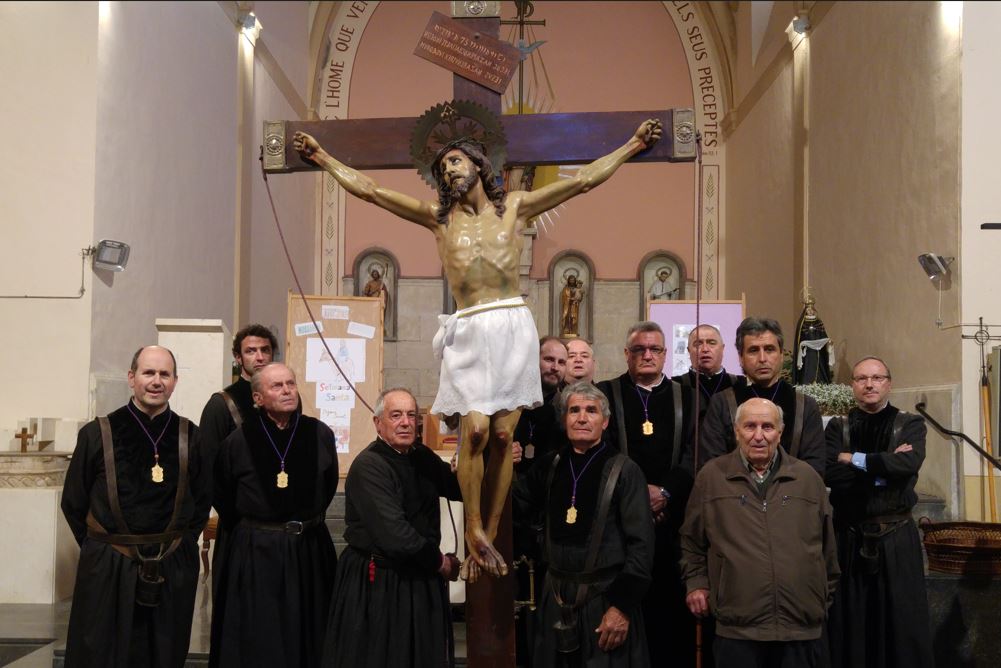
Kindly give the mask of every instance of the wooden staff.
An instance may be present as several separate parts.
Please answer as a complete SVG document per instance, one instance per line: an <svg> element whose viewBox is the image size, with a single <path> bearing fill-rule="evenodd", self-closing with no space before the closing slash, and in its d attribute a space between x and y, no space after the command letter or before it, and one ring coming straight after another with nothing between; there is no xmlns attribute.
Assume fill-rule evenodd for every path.
<svg viewBox="0 0 1001 668"><path fill-rule="evenodd" d="M986 451L993 456L991 429L991 412L990 389L986 368L983 366L980 384L981 408L981 413L983 417L983 431ZM988 466L988 490L991 522L996 523L998 520L995 493L995 478L993 466Z"/></svg>

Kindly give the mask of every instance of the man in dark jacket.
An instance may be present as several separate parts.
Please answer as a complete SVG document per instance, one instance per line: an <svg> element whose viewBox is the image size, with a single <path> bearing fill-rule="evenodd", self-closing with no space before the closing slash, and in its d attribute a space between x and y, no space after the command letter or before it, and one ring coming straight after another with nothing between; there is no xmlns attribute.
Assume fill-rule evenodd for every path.
<svg viewBox="0 0 1001 668"><path fill-rule="evenodd" d="M687 604L692 613L701 617L712 611L716 618L715 658L717 667L813 668L824 664L822 629L839 576L831 514L823 481L810 466L786 453L779 445L783 429L781 409L768 400L753 398L738 406L735 433L739 448L706 464L696 478L682 531L683 569L688 591Z"/></svg>

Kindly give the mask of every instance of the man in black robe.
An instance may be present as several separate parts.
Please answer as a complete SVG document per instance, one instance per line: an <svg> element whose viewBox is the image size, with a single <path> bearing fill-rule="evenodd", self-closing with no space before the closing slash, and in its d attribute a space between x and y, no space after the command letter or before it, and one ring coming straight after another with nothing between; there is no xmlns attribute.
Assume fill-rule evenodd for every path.
<svg viewBox="0 0 1001 668"><path fill-rule="evenodd" d="M713 458L733 451L736 446L734 431L736 407L751 398L765 398L781 407L786 427L783 431L781 445L787 453L809 464L823 477L825 466L825 449L823 427L819 408L815 400L799 391L781 378L784 339L779 322L767 318L747 317L737 328L735 341L747 382L723 391L712 397L702 427L695 459L699 468Z"/></svg>
<svg viewBox="0 0 1001 668"><path fill-rule="evenodd" d="M680 546L678 534L693 480L691 455L692 421L692 393L664 375L663 369L666 357L665 338L660 326L650 320L632 325L627 334L625 351L627 372L617 378L599 383L598 387L608 398L612 409L606 439L639 465L647 484L649 514L655 521L656 544L653 571L653 581L643 601L643 611L648 629L658 629L647 635L651 663L655 666L688 665L694 662L695 623L684 602L685 593L680 574Z"/></svg>
<svg viewBox="0 0 1001 668"><path fill-rule="evenodd" d="M154 345L137 350L127 377L133 395L127 405L83 427L66 475L61 505L67 521L81 549L68 630L65 662L68 667L134 667L180 668L187 657L199 568L197 538L208 515L210 492L196 426L171 411L168 402L177 382L176 362L171 351Z"/></svg>
<svg viewBox="0 0 1001 668"><path fill-rule="evenodd" d="M842 579L831 610L829 629L832 665L836 668L879 668L899 666L929 667L934 665L920 536L910 513L918 498L914 490L925 454L926 427L921 417L901 412L887 401L891 388L891 373L883 361L869 356L853 367L852 387L857 405L846 418L834 417L826 428L827 462L826 484L830 486Z"/></svg>
<svg viewBox="0 0 1001 668"><path fill-rule="evenodd" d="M240 366L240 376L235 382L211 396L203 410L199 424L203 446L211 458L215 456L221 443L245 421L255 415L250 379L254 372L272 362L274 352L278 345L277 339L269 329L259 324L251 324L238 331L233 340L232 352L234 359Z"/></svg>
<svg viewBox="0 0 1001 668"><path fill-rule="evenodd" d="M689 372L671 378L683 387L693 391L693 404L697 396L700 424L704 418L712 397L728 388L744 382L744 378L727 372L723 366L724 343L720 332L715 326L704 324L698 326L690 332L687 349L690 355L691 367ZM696 383L700 391L695 392Z"/></svg>
<svg viewBox="0 0 1001 668"><path fill-rule="evenodd" d="M527 476L519 479L514 486L515 506L523 512L541 511L546 528L547 575L538 610L540 626L535 646L534 666L599 666L640 668L651 665L647 648L642 599L651 579L654 549L654 534L646 482L638 465L606 442L603 436L610 414L607 398L590 383L575 383L562 390L559 407L570 445L550 453ZM664 633L659 627L651 632Z"/></svg>
<svg viewBox="0 0 1001 668"><path fill-rule="evenodd" d="M346 480L345 539L349 545L342 553L338 569L322 665L343 668L383 667L434 668L455 665L447 582L457 580L460 564L454 555L440 553L440 497L456 500L461 498L458 481L448 464L423 444L416 443L417 403L410 390L395 388L384 391L376 402L374 420L378 438L354 459Z"/></svg>
<svg viewBox="0 0 1001 668"><path fill-rule="evenodd" d="M251 378L254 402L261 408L222 444L215 468L214 503L227 536L218 564L212 619L210 666L310 667L319 665L337 558L324 516L338 485L338 465L334 435L327 425L298 411L299 399L294 373L283 364L273 363L258 370Z"/></svg>
<svg viewBox="0 0 1001 668"><path fill-rule="evenodd" d="M548 449L556 448L561 434L556 407L558 392L563 383L567 365L567 348L557 337L547 336L540 339L539 363L543 404L533 409L523 409L514 433L514 440L522 447L522 459L513 468L519 474L527 474L537 459L542 457Z"/></svg>

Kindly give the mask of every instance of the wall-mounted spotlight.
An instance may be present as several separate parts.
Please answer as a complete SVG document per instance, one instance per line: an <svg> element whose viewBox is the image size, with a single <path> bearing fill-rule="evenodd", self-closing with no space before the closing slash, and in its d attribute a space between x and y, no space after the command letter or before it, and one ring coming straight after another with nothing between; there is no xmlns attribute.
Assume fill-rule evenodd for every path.
<svg viewBox="0 0 1001 668"><path fill-rule="evenodd" d="M943 278L949 274L949 265L954 261L955 257L944 257L930 252L918 255L918 262L930 280L935 281Z"/></svg>
<svg viewBox="0 0 1001 668"><path fill-rule="evenodd" d="M124 270L128 262L130 250L130 246L126 243L114 240L101 240L96 247L91 247L90 251L93 258L93 262L94 268L114 272L120 272Z"/></svg>

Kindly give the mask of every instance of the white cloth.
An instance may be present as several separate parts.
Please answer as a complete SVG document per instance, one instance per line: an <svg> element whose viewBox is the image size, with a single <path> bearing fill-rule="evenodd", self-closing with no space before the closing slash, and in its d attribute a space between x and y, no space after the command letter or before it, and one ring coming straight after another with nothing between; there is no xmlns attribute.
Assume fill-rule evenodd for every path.
<svg viewBox="0 0 1001 668"><path fill-rule="evenodd" d="M460 310L449 316L439 315L440 327L433 340L434 355L441 360L440 378L437 396L431 410L438 415L468 414L471 410L487 415L522 408L533 408L542 404L538 335L533 316L520 296Z"/></svg>

